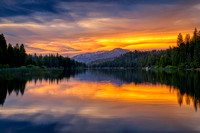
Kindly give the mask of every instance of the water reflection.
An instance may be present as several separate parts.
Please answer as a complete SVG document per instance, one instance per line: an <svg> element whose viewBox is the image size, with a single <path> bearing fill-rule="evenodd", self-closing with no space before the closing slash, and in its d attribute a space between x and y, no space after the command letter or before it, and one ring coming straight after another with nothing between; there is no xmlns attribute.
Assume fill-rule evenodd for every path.
<svg viewBox="0 0 200 133"><path fill-rule="evenodd" d="M196 111L200 105L200 87L199 89L200 83L200 72L184 71L169 72L163 71L156 71L158 72L150 71L146 71L124 70L90 70L89 72L81 71L67 71L60 75L49 75L51 74L37 76L15 77L8 77L10 78L1 77L0 82L0 104L3 105L7 96L14 92L18 95L20 94L23 95L24 93L25 87L28 81L32 81L36 84L38 83L36 82L41 82L44 80L49 82L49 84L57 83L57 84L63 80L64 79L69 79L70 77L74 77L76 74L80 74L76 76L76 78L80 80L95 81L99 82L104 81L109 81L116 84L121 85L125 83L143 84L146 83L157 84L161 84L169 86L170 91L178 90L177 91L177 97L179 105L182 105L185 98L186 105L187 103L188 105L192 102L194 105Z"/></svg>
<svg viewBox="0 0 200 133"><path fill-rule="evenodd" d="M194 105L195 110L197 110L200 105L200 72L194 71L146 71L126 70L98 70L95 71L90 72L96 75L101 75L105 77L109 80L114 78L119 79L124 82L118 82L118 84L129 83L139 84L150 83L155 85L160 84L169 86L169 90L172 91L176 90L177 92L178 105L182 105L185 98L186 105L192 103L189 101L192 101Z"/></svg>
<svg viewBox="0 0 200 133"><path fill-rule="evenodd" d="M69 72L59 75L49 75L21 77L13 77L1 78L0 83L0 92L1 104L5 104L0 110L0 127L2 132L18 132L22 133L43 132L62 132L72 132L76 133L81 132L99 132L97 133L106 132L124 133L139 132L170 132L196 132L200 131L199 127L200 117L199 112L194 112L194 106L197 111L199 104L199 91L198 87L199 81L199 73L195 72L162 72L128 71L106 70L102 71L94 70L93 71L75 72ZM181 107L176 105L178 102Z"/></svg>
<svg viewBox="0 0 200 133"><path fill-rule="evenodd" d="M16 95L21 94L23 95L25 90L25 86L27 82L26 80L22 80L16 79L9 80L1 79L0 82L0 104L3 105L7 96L8 95L9 95L13 92L17 93L16 94Z"/></svg>
<svg viewBox="0 0 200 133"><path fill-rule="evenodd" d="M3 105L7 96L8 95L12 94L12 92L16 93L16 95L20 95L19 94L23 95L24 93L27 82L35 82L33 83L37 84L37 82L48 81L49 83L50 84L57 83L57 84L63 80L64 79L69 79L70 77L74 77L76 74L84 72L84 70L79 71L75 71L76 70L72 71L65 71L61 74L47 74L31 75L17 76L5 77L1 77L1 74L0 77L0 105Z"/></svg>

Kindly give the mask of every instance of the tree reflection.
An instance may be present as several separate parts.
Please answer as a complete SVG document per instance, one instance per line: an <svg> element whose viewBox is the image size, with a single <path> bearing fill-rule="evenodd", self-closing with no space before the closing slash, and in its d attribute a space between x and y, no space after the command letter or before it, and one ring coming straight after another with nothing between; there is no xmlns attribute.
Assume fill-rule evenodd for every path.
<svg viewBox="0 0 200 133"><path fill-rule="evenodd" d="M7 96L13 94L11 93L15 93L17 95L22 95L24 94L27 82L32 81L34 81L36 85L38 81L39 82L42 82L42 80L48 81L50 83L48 84L58 83L65 78L66 79L70 79L68 78L72 77L77 74L80 73L84 72L84 70L73 70L69 71L65 71L61 74L52 74L48 73L44 74L28 75L21 76L1 77L0 75L0 105L3 105L5 101Z"/></svg>
<svg viewBox="0 0 200 133"><path fill-rule="evenodd" d="M182 102L185 101L187 105L190 105L192 100L195 110L197 110L200 105L200 72L196 71L153 71L133 70L108 70L104 69L106 70L91 70L91 73L93 73L97 75L100 74L106 76L114 77L123 81L123 82L130 83L141 84L146 83L159 84L168 85L171 89L171 91L176 90L177 90L177 97L178 103L180 106L184 103Z"/></svg>
<svg viewBox="0 0 200 133"><path fill-rule="evenodd" d="M18 95L21 94L22 95L24 94L25 86L27 82L26 80L22 80L18 79L14 78L16 79L7 80L3 79L0 80L0 104L3 105L5 101L7 95L9 95L13 92L15 92L17 96Z"/></svg>
<svg viewBox="0 0 200 133"><path fill-rule="evenodd" d="M157 85L155 84L161 84L169 86L171 92L172 91L177 90L177 100L179 105L181 106L184 102L188 105L193 104L196 111L200 106L200 72L194 71L173 71L175 72L169 71L154 71L132 70L91 70L89 71L94 77L94 75L98 77L99 76L108 77L105 79L118 79L122 81L122 83L120 84L127 83L142 84L149 83ZM64 79L68 79L71 77L75 76L76 74L84 72L85 71L65 71L64 73L60 74L50 74L34 75L30 75L18 77L0 77L0 104L3 105L7 96L14 92L17 95L23 95L26 87L25 87L28 81L34 81L36 85L37 83L38 82L42 82L42 80L48 81L50 83L48 84L53 84L57 83L58 84ZM91 80L90 78L87 79Z"/></svg>

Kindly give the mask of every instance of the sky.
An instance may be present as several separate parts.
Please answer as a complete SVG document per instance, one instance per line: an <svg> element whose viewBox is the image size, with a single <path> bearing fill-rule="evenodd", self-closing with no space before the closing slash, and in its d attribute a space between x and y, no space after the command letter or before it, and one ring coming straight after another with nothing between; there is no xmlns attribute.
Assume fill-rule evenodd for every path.
<svg viewBox="0 0 200 133"><path fill-rule="evenodd" d="M17 43L21 44L21 43L25 44L27 53L32 54L36 53L45 55L51 53L55 54L58 53L70 57L82 53L106 50L111 50L115 48L120 48L132 50L141 50L164 49L169 48L169 46L176 46L177 35L181 32L183 34L190 33L191 35L195 27L200 27L200 0L48 0L44 1L40 0L0 0L0 33L4 34L8 43L14 45Z"/></svg>

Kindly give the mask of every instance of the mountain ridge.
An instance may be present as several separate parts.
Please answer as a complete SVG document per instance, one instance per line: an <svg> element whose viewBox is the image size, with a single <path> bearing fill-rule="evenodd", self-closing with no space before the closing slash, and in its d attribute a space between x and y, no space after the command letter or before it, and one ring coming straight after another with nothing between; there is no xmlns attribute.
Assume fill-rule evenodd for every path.
<svg viewBox="0 0 200 133"><path fill-rule="evenodd" d="M110 58L114 58L119 56L128 52L130 52L130 51L126 49L116 48L115 49L108 51L101 51L86 53L74 56L71 58L74 59L76 61L88 64L88 63L93 62L97 60L107 59Z"/></svg>

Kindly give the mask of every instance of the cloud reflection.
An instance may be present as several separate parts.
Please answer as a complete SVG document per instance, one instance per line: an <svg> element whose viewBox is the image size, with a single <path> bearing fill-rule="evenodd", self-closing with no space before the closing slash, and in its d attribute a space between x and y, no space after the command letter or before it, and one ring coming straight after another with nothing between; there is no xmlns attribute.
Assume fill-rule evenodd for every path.
<svg viewBox="0 0 200 133"><path fill-rule="evenodd" d="M8 83L12 83L14 87L17 87L13 84L20 86L24 95L20 95L16 96L17 90L9 89L10 94L5 101L4 106L0 111L0 128L7 133L8 131L25 132L29 131L32 132L75 132L73 133L82 132L113 132L117 133L126 132L153 132L157 131L162 132L164 128L166 132L188 132L199 131L198 125L200 118L197 112L195 113L193 105L187 105L187 101L182 102L181 108L177 104L177 93L179 98L183 96L182 101L186 98L192 99L193 98L181 94L180 90L171 88L166 85L148 83L141 80L138 75L136 80L132 77L130 82L119 82L119 79L122 78L126 79L115 72L115 74L121 77L115 80L112 74L107 72L101 74L95 75L95 72L88 72L76 76L73 78L63 78L57 81L50 78L48 79L31 80L27 82L22 81L23 87L15 82L8 81ZM4 87L7 85L0 83ZM111 81L107 80L108 76ZM96 76L96 79L92 77ZM83 79L82 77L88 77ZM22 89L25 87L26 85L26 89Z"/></svg>

